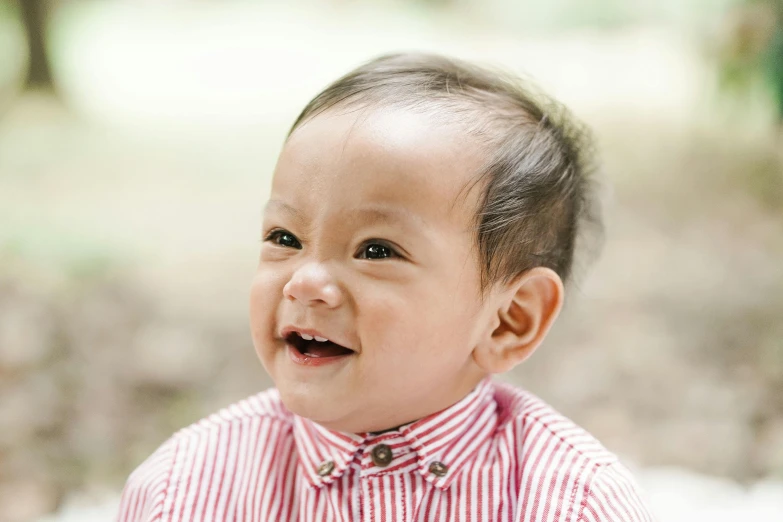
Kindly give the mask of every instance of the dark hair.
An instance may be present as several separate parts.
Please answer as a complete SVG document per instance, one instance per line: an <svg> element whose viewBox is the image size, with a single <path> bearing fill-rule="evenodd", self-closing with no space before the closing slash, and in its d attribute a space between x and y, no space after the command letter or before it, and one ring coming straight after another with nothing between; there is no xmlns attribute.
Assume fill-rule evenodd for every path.
<svg viewBox="0 0 783 522"><path fill-rule="evenodd" d="M582 245L593 254L597 253L602 233L600 210L594 184L591 139L586 129L571 117L565 108L516 78L462 61L431 54L396 54L379 57L352 71L329 86L308 103L292 126L289 136L303 123L326 110L336 107L398 106L427 112L447 124L460 124L487 149L487 162L467 190L477 185L484 188L476 218L476 237L482 270L482 289L497 281L508 281L536 265L552 268L565 282L571 278L577 241L590 238L593 245Z"/></svg>

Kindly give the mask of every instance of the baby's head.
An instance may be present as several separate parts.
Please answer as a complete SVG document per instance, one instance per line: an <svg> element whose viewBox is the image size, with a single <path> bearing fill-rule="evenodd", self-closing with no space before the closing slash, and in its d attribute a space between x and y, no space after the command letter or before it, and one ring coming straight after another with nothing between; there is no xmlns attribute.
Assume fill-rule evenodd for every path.
<svg viewBox="0 0 783 522"><path fill-rule="evenodd" d="M279 157L263 219L263 245L251 292L250 314L254 345L288 409L332 429L349 432L383 431L437 412L460 400L487 374L505 372L528 357L540 344L563 306L564 284L571 274L577 236L599 224L585 157L585 136L560 107L499 74L454 60L432 55L397 55L379 58L349 73L314 98L297 118Z"/></svg>

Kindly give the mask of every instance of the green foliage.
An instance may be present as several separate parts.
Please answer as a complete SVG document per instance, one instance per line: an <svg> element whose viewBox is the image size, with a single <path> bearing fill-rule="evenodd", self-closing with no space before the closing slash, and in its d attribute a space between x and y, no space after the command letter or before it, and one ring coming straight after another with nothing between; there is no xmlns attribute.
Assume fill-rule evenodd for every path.
<svg viewBox="0 0 783 522"><path fill-rule="evenodd" d="M17 12L16 5L10 0L0 0L0 17L4 18L17 17Z"/></svg>
<svg viewBox="0 0 783 522"><path fill-rule="evenodd" d="M764 61L763 66L774 97L778 107L778 114L781 121L783 121L783 23L779 23L776 31L770 42Z"/></svg>
<svg viewBox="0 0 783 522"><path fill-rule="evenodd" d="M783 0L744 0L740 5L726 13L724 23L724 32L720 36L719 64L718 75L719 85L723 91L733 96L745 96L755 91L757 86L761 85L777 106L779 121L783 122Z"/></svg>

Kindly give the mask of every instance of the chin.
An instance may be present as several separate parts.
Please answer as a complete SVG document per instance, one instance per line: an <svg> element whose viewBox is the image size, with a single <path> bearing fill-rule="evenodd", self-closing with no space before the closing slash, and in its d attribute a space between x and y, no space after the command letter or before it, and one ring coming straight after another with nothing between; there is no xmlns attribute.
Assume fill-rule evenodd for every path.
<svg viewBox="0 0 783 522"><path fill-rule="evenodd" d="M339 429L334 427L336 419L340 417L339 412L332 411L335 401L329 399L328 397L318 386L304 383L292 385L289 383L280 383L277 386L282 401L286 408L293 413L299 416L319 423L330 429Z"/></svg>

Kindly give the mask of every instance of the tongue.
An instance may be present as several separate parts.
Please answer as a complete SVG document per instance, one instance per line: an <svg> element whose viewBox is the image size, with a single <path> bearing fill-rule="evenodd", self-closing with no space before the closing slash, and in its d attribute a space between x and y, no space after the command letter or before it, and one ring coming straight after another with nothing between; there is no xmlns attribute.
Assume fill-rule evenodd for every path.
<svg viewBox="0 0 783 522"><path fill-rule="evenodd" d="M301 350L303 354L316 358L331 357L346 355L353 353L352 351L329 341L324 342L312 341L308 341Z"/></svg>

